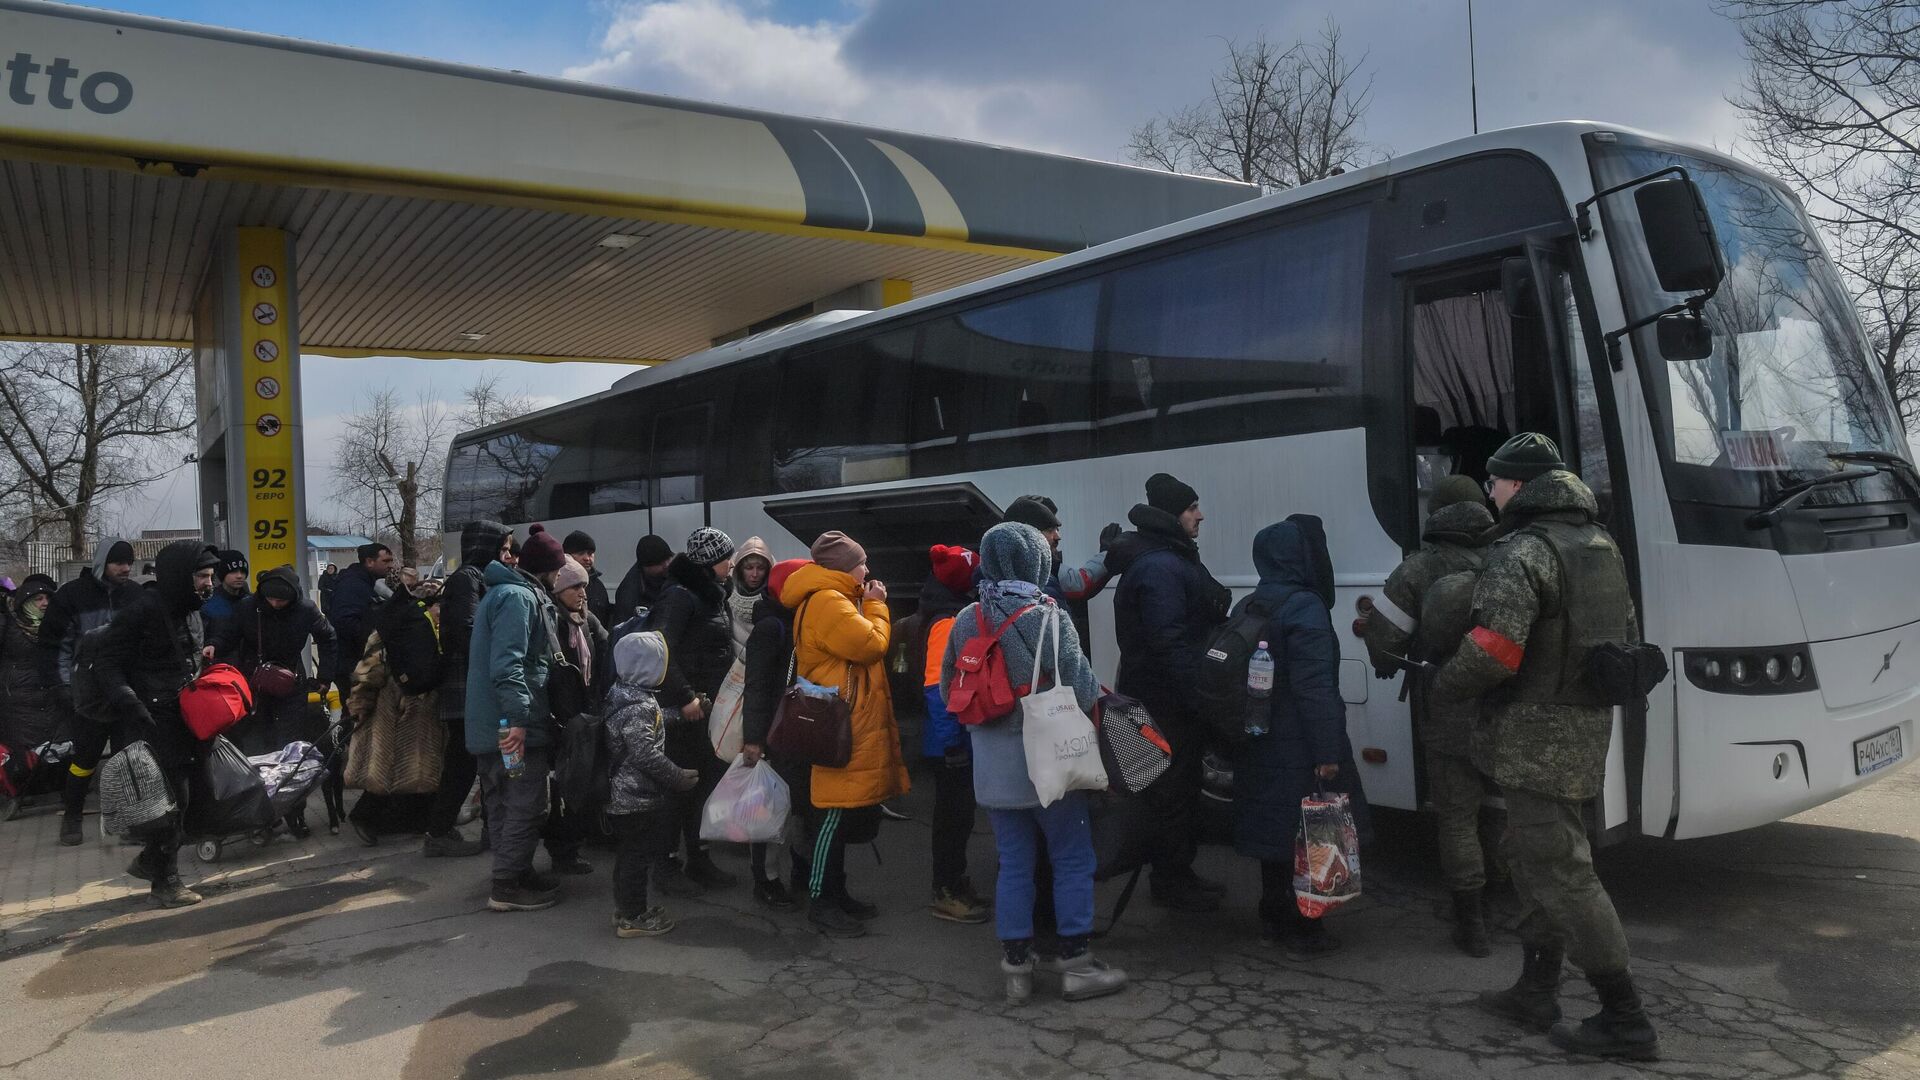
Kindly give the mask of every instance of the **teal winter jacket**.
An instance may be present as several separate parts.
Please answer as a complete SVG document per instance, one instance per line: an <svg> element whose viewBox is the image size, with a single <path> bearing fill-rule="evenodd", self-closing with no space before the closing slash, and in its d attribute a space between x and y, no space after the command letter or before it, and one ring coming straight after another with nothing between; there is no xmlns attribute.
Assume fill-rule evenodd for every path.
<svg viewBox="0 0 1920 1080"><path fill-rule="evenodd" d="M539 581L517 569L498 562L487 565L484 576L487 587L473 618L466 677L465 732L468 751L477 754L497 753L501 719L526 730L526 745L531 748L547 747L553 742L547 697L550 657L549 627L556 614L551 600Z"/></svg>

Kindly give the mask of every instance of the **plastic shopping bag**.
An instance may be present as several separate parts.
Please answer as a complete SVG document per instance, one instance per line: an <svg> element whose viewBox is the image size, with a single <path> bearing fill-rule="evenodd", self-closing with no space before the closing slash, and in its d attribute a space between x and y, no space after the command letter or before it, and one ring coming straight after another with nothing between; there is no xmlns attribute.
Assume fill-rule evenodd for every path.
<svg viewBox="0 0 1920 1080"><path fill-rule="evenodd" d="M708 719L709 733L717 759L730 761L740 754L743 742L741 721L743 708L745 683L744 662L737 659L731 666L715 698Z"/></svg>
<svg viewBox="0 0 1920 1080"><path fill-rule="evenodd" d="M1053 644L1056 685L1046 691L1038 691L1039 675L1034 676L1035 691L1020 699L1024 749L1030 777L1042 807L1049 806L1072 790L1104 791L1110 784L1101 757L1098 736L1091 720L1081 711L1072 688L1057 682L1060 610L1050 606L1047 610L1034 663L1036 673L1044 670L1043 659L1050 638Z"/></svg>
<svg viewBox="0 0 1920 1080"><path fill-rule="evenodd" d="M1294 885L1298 910L1307 918L1315 918L1362 895L1358 834L1347 794L1322 792L1302 799L1295 853Z"/></svg>
<svg viewBox="0 0 1920 1080"><path fill-rule="evenodd" d="M296 741L276 752L247 758L261 778L271 806L276 815L287 815L323 778L326 764L324 755L314 744L304 741Z"/></svg>
<svg viewBox="0 0 1920 1080"><path fill-rule="evenodd" d="M791 795L787 785L764 758L750 769L738 754L704 806L700 831L700 839L740 843L761 843L779 840L790 813Z"/></svg>
<svg viewBox="0 0 1920 1080"><path fill-rule="evenodd" d="M275 816L264 780L251 762L224 736L215 736L203 751L199 769L193 776L187 808L187 831L194 836L210 837L237 834L272 825Z"/></svg>

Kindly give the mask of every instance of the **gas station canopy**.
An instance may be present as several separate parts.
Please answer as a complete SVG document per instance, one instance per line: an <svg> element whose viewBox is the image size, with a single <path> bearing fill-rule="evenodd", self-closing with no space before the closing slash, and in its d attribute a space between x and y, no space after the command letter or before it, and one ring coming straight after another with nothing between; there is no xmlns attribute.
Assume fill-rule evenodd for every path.
<svg viewBox="0 0 1920 1080"><path fill-rule="evenodd" d="M683 101L601 87L27 0L0 3L0 338L192 344L195 305L221 238L242 227L274 227L292 238L300 353L649 361L675 358L852 289L893 303L1254 197L1250 186L1064 157Z"/></svg>

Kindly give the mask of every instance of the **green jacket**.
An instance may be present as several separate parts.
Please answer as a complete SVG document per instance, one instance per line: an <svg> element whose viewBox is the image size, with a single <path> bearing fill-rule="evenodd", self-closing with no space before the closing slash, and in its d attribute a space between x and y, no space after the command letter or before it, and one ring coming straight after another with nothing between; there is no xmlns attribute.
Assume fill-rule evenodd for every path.
<svg viewBox="0 0 1920 1080"><path fill-rule="evenodd" d="M554 617L554 606L540 582L520 570L495 561L485 568L484 578L487 588L473 617L466 677L465 732L467 749L474 754L498 753L500 720L526 729L526 746L536 749L553 743L547 695L551 653L548 624Z"/></svg>
<svg viewBox="0 0 1920 1080"><path fill-rule="evenodd" d="M1387 678L1404 669L1387 654L1438 663L1446 659L1472 624L1454 625L1459 621L1429 609L1428 598L1436 582L1459 573L1477 573L1484 564L1494 518L1485 506L1473 503L1458 503L1441 508L1428 517L1422 532L1423 546L1404 560L1389 577L1375 606L1376 614L1366 621L1365 643L1377 675ZM1423 689L1414 707L1422 741L1430 751L1469 756L1479 713L1477 701L1435 702Z"/></svg>
<svg viewBox="0 0 1920 1080"><path fill-rule="evenodd" d="M1612 724L1611 706L1568 703L1539 688L1572 685L1579 673L1567 669L1584 659L1584 652L1537 631L1561 625L1573 589L1596 587L1564 580L1562 561L1551 541L1530 526L1549 526L1564 534L1581 537L1619 564L1619 555L1610 538L1594 520L1597 509L1592 493L1575 474L1557 469L1526 483L1507 505L1501 519L1506 533L1494 546L1474 591L1474 627L1435 677L1431 695L1438 701L1480 703L1488 717L1477 745L1477 761L1499 784L1558 799L1586 800L1600 793ZM1632 604L1623 587L1608 585L1620 594L1622 634L1634 636ZM1619 565L1618 581L1624 583L1624 566Z"/></svg>

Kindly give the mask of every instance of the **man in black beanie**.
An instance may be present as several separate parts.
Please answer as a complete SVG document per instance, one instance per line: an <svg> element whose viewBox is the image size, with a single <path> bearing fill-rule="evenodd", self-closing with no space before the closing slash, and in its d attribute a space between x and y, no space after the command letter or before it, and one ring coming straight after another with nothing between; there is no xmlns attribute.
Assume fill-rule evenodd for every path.
<svg viewBox="0 0 1920 1080"><path fill-rule="evenodd" d="M237 550L220 550L215 553L219 563L215 568L216 584L214 593L202 607L200 612L209 641L215 636L221 624L233 618L242 602L250 595L248 584L248 563L245 554Z"/></svg>
<svg viewBox="0 0 1920 1080"><path fill-rule="evenodd" d="M1197 853L1197 803L1202 791L1205 720L1194 711L1194 697L1202 655L1211 631L1226 618L1231 593L1214 579L1201 562L1196 541L1204 517L1195 489L1161 472L1145 482L1147 502L1133 507L1128 516L1138 531L1113 542L1128 553L1115 594L1115 629L1121 657L1115 689L1144 703L1174 748L1169 773L1145 793L1163 828L1153 861L1149 895L1161 906L1186 912L1217 911L1225 888L1196 874L1192 866Z"/></svg>
<svg viewBox="0 0 1920 1080"><path fill-rule="evenodd" d="M588 611L605 626L611 627L609 620L614 606L604 581L603 573L596 568L596 543L591 535L581 530L574 530L563 540L563 552L574 559L590 576L586 587Z"/></svg>
<svg viewBox="0 0 1920 1080"><path fill-rule="evenodd" d="M634 563L617 588L611 619L603 619L603 624L612 627L631 619L642 609L652 609L669 585L668 568L675 555L671 547L662 537L650 534L641 538L636 545Z"/></svg>

